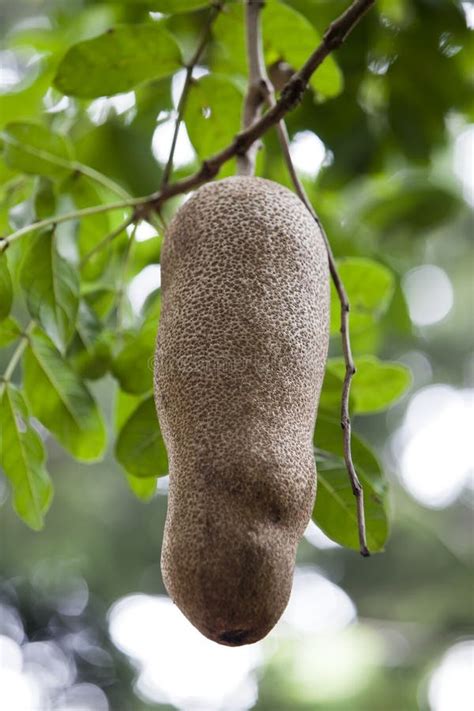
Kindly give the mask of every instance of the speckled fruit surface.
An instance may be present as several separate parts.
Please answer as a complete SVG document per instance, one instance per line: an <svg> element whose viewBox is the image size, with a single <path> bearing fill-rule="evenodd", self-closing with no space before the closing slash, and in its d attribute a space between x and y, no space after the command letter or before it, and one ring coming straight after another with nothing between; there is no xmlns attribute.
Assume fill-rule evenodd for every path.
<svg viewBox="0 0 474 711"><path fill-rule="evenodd" d="M170 491L162 555L162 573L169 595L187 617L204 635L221 644L238 645L258 641L270 631L286 607L291 589L296 548L312 513L316 484L312 437L327 355L329 325L329 278L327 257L320 229L295 194L274 182L252 177L232 177L202 186L179 210L167 230L162 252L162 307L155 360L155 400L170 463Z"/></svg>

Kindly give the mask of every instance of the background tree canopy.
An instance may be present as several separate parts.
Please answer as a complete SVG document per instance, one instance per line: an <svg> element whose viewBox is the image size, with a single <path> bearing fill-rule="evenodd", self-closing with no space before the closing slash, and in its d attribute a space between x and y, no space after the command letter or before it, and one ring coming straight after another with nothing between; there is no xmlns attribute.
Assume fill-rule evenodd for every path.
<svg viewBox="0 0 474 711"><path fill-rule="evenodd" d="M180 195L165 202L159 212L130 222L136 200L159 189L167 161L187 66L213 16L208 41L193 74L182 115L171 182L193 174L208 157L230 144L239 130L247 77L242 2L228 1L218 10L207 0L38 0L1 0L0 15L0 238L0 446L1 547L0 698L9 711L37 708L28 699L40 698L40 709L273 709L380 711L468 709L472 704L462 680L472 654L472 597L469 590L472 541L469 535L472 461L472 213L473 197L472 4L438 0L379 0L343 45L316 70L301 104L287 116L293 161L330 239L351 304L352 345L358 371L351 390L354 461L365 488L369 549L385 552L364 562L352 549L358 549L354 502L344 465L339 413L343 376L337 295L332 292L331 349L314 438L320 485L313 521L300 547L294 594L283 622L265 643L240 650L219 649L190 632L164 595L158 560L166 508L167 462L151 395L153 350L160 310L159 261L163 228L184 198ZM315 49L329 24L348 6L346 0L268 0L262 14L265 62L278 91ZM269 130L257 159L257 174L292 187L274 129ZM225 162L218 177L235 174L235 159Z"/></svg>

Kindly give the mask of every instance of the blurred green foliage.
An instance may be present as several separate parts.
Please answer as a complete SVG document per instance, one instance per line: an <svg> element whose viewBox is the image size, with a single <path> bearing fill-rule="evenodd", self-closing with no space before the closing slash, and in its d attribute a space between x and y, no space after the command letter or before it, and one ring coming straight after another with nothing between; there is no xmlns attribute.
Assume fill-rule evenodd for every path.
<svg viewBox="0 0 474 711"><path fill-rule="evenodd" d="M474 118L472 95L473 40L461 4L452 0L379 0L338 52L317 71L301 105L287 117L291 137L310 130L324 143L325 164L302 178L332 243L352 306L352 344L358 371L352 390L354 460L366 489L370 547L387 551L363 564L351 550L316 550L305 541L300 548L300 563L316 563L351 594L363 622L379 623L408 640L409 651L389 668L380 662L369 684L351 699L319 705L302 697L278 654L262 671L257 709L384 711L429 707L419 687L444 648L467 632L473 604L469 592L469 541L462 540L469 514L464 498L441 512L425 510L406 494L391 471L386 443L402 420L410 393L431 381L466 386L472 377L472 217L452 168L453 141ZM0 566L5 577L30 579L40 562L69 561L70 570L86 579L94 601L84 615L102 630L104 609L119 597L133 591L163 592L158 560L167 501L156 493L156 478L167 474L167 460L151 400L153 343L159 316L159 292L155 288L143 306L131 303L129 285L143 270L159 263L162 229L160 222L150 239L136 242L124 228L125 209L86 216L16 240L0 257L0 373L8 372L9 383L1 383L0 465L8 478L15 510L32 529L46 526L39 537L14 518L2 489ZM146 194L158 188L166 160L166 134L157 130L176 116L177 70L186 66L195 49L211 8L204 0L68 0L3 0L0 9L0 235L4 237L33 221ZM190 90L183 120L195 154L175 167L174 179L192 173L203 159L227 145L238 130L246 75L242 3L228 1L212 27L211 37ZM315 437L315 452L321 479L313 518L329 537L350 548L358 548L354 503L344 466L338 412L343 373L339 335L339 304L332 293L331 350ZM348 5L344 0L268 0L263 14L265 59L279 89L291 70L301 65L331 21ZM455 300L449 318L425 330L410 320L402 286L408 270L426 262L443 266L454 286ZM130 689L130 673L120 661L111 677L97 681L91 666L82 676L106 688L113 710L148 708ZM267 133L258 160L258 174L291 187L274 131ZM35 596L24 583L15 602L24 615L34 614ZM414 368L412 381L406 368L414 351L428 360L430 373ZM91 249L116 230L118 236L88 259ZM161 218L168 222L180 200L165 204ZM31 621L31 633L47 634L44 619ZM32 318L38 324L27 340L21 335ZM69 458L64 449L79 461L104 460L86 467ZM393 509L392 536L388 545L389 509ZM44 522L55 482L55 502ZM9 374L9 363L18 357L17 367ZM232 162L220 174L232 174Z"/></svg>

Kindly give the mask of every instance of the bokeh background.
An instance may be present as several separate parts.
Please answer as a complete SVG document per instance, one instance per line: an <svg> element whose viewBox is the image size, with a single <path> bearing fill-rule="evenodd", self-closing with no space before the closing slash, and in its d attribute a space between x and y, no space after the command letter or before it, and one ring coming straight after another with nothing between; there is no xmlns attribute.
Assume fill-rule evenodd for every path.
<svg viewBox="0 0 474 711"><path fill-rule="evenodd" d="M112 455L92 467L74 463L57 445L49 441L50 468L57 492L43 532L32 533L12 512L7 482L0 476L0 707L6 711L197 711L466 711L474 708L473 552L474 390L474 289L473 285L474 113L472 98L474 5L446 0L379 0L378 10L364 20L337 55L347 83L342 95L318 105L310 94L289 118L293 157L338 255L373 256L398 274L400 286L375 338L379 355L408 364L414 376L410 391L385 414L355 418L354 428L375 446L391 482L392 532L384 553L365 560L331 542L311 523L300 546L293 595L281 623L262 643L237 649L222 648L200 637L165 595L159 562L166 503L166 478L148 505L135 499ZM174 76L171 86L95 100L86 109L48 88L50 72L71 42L100 33L116 21L141 22L155 6L152 1L95 2L83 0L0 0L0 123L43 115L65 132L82 116L74 137L80 159L106 173L138 196L156 187L166 158L183 72ZM287 0L321 30L347 3L321 0ZM158 265L148 265L130 284L128 296L136 313L159 281ZM186 52L195 42L206 11L172 17L170 25ZM261 173L288 183L274 135L267 136ZM176 155L178 174L191 170L197 156L183 128ZM93 386L111 422L116 385L110 375ZM143 223L136 237L144 242L154 231Z"/></svg>

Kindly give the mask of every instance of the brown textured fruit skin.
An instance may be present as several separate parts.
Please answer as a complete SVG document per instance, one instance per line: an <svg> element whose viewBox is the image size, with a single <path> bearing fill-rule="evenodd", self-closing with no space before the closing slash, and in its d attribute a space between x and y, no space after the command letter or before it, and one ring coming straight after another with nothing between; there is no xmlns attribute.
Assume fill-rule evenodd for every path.
<svg viewBox="0 0 474 711"><path fill-rule="evenodd" d="M162 253L162 308L155 363L155 394L158 414L169 457L170 473L169 500L162 554L162 573L168 593L189 620L207 637L222 644L239 645L258 641L270 631L285 609L291 589L296 547L310 518L315 496L316 476L312 445L312 435L328 349L329 289L328 261L320 230L298 198L287 189L271 181L250 177L233 177L202 186L180 209L167 230Z"/></svg>

